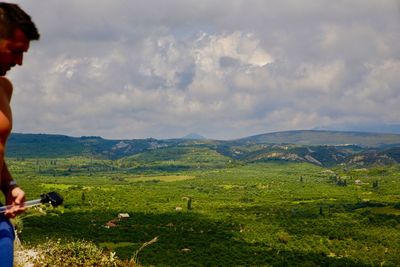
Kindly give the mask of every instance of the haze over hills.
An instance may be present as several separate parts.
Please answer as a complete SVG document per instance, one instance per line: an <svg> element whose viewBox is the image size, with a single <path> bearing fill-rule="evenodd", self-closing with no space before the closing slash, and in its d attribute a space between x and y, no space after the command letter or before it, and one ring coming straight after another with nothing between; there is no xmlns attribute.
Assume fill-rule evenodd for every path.
<svg viewBox="0 0 400 267"><path fill-rule="evenodd" d="M203 140L207 139L207 138L203 136L196 133L191 133L181 138L182 139L198 140Z"/></svg>
<svg viewBox="0 0 400 267"><path fill-rule="evenodd" d="M289 131L269 133L252 136L239 139L241 141L246 141L258 143L269 143L280 144L284 143L289 144L312 145L339 145L348 144L372 147L377 147L389 144L400 144L400 134L377 133L365 132L330 131L316 130L297 130L293 131Z"/></svg>
<svg viewBox="0 0 400 267"><path fill-rule="evenodd" d="M197 136L193 139L185 138L158 140L153 138L124 140L109 140L96 136L73 137L61 135L13 133L10 137L7 146L7 156L17 158L33 158L37 157L48 158L83 156L120 160L128 167L138 166L138 162L152 167L157 162L164 166L168 164L174 167L191 168L195 166L210 166L214 164L221 166L233 162L247 163L265 161L288 161L307 162L322 166L332 166L341 163L365 166L376 164L382 165L400 163L400 134L392 134L307 130L298 130L263 134L232 140L216 140L202 139Z"/></svg>

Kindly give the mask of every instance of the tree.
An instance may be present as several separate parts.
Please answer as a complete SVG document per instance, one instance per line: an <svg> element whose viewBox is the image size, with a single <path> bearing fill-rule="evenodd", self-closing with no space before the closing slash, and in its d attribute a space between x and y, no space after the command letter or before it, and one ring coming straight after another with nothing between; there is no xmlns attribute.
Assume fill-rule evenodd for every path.
<svg viewBox="0 0 400 267"><path fill-rule="evenodd" d="M190 210L192 209L192 198L190 197L188 197L187 205L187 209Z"/></svg>
<svg viewBox="0 0 400 267"><path fill-rule="evenodd" d="M85 203L86 197L85 198L85 194L83 191L81 197L82 203Z"/></svg>

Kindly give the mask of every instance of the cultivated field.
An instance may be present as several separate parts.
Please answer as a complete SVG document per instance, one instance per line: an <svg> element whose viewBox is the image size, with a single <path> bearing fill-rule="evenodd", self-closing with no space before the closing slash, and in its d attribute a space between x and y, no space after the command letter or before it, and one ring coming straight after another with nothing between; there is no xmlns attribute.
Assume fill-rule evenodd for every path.
<svg viewBox="0 0 400 267"><path fill-rule="evenodd" d="M8 163L13 174L26 191L29 199L35 199L42 193L54 190L62 194L66 200L64 206L59 208L30 209L22 218L23 227L20 236L25 245L34 246L50 239L66 242L81 240L90 241L107 250L115 251L117 256L128 259L146 242L158 236L157 241L141 250L138 256L140 263L147 266L326 266L398 266L400 261L400 165L364 169L348 169L341 167L327 169L308 164L280 162L219 166L204 165L186 170L155 171L139 172L123 167L119 161L98 160L87 158L65 158L56 160L46 159L9 159ZM128 213L130 218L118 219L118 213Z"/></svg>

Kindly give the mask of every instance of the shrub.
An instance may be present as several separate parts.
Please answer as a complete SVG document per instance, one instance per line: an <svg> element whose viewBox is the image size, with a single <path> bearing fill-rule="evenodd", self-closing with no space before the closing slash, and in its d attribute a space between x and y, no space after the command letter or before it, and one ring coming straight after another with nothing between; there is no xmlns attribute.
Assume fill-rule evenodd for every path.
<svg viewBox="0 0 400 267"><path fill-rule="evenodd" d="M278 240L283 243L286 244L288 243L290 239L290 235L288 233L283 231L279 231L277 234Z"/></svg>
<svg viewBox="0 0 400 267"><path fill-rule="evenodd" d="M123 261L116 257L114 252L106 252L99 248L93 243L85 241L79 241L62 244L60 240L56 241L50 240L43 244L39 245L36 249L38 256L33 259L34 266L49 266L47 267L55 266L59 267L76 266L95 266L102 267L137 266L131 260L130 264L125 261Z"/></svg>

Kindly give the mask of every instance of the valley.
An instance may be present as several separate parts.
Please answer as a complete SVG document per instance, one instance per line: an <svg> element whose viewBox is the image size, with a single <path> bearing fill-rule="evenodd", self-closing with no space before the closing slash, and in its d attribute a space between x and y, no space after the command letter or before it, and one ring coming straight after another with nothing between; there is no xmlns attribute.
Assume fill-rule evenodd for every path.
<svg viewBox="0 0 400 267"><path fill-rule="evenodd" d="M20 237L25 247L35 247L50 240L64 244L75 242L89 242L107 253L113 253L122 260L129 260L134 255L142 266L335 266L396 266L400 259L400 204L400 166L397 162L396 145L369 147L350 145L303 146L298 144L256 144L227 146L223 141L197 140L170 140L164 143L152 140L152 148L147 147L141 153L115 158L104 156L104 148L97 154L87 152L70 156L59 150L42 149L38 156L10 156L7 161L10 170L27 193L27 199L34 199L43 192L56 191L65 197L64 206L56 208L45 206L30 209L19 221ZM355 156L365 157L363 162L355 160ZM141 249L142 245L151 240L155 241ZM289 153L295 155L291 158L281 158ZM379 155L388 161L376 160ZM68 144L70 151L78 149ZM322 164L313 162L308 155ZM118 217L128 213L128 218ZM142 140L142 147L149 146ZM371 161L365 161L371 153Z"/></svg>

